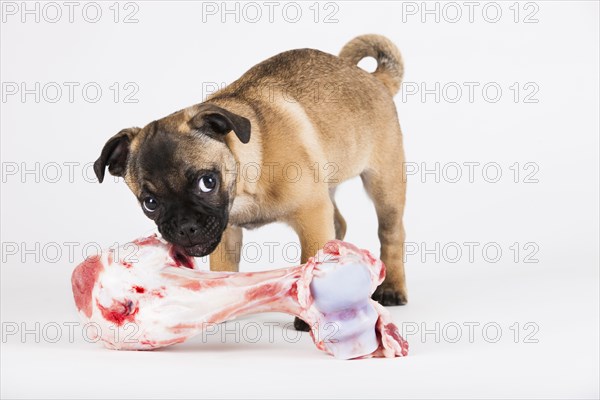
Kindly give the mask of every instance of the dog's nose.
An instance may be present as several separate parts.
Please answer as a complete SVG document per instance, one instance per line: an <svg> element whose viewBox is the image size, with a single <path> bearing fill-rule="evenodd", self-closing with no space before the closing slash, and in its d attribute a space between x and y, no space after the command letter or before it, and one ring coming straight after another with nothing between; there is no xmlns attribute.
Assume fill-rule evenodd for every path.
<svg viewBox="0 0 600 400"><path fill-rule="evenodd" d="M188 238L189 240L193 240L198 234L200 230L198 224L192 221L188 221L183 223L179 226L178 234L180 238L185 239L183 238Z"/></svg>

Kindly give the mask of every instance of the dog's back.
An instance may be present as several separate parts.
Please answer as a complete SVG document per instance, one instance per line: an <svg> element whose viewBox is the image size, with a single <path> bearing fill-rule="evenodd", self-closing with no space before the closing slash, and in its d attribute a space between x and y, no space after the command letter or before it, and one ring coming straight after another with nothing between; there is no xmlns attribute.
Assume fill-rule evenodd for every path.
<svg viewBox="0 0 600 400"><path fill-rule="evenodd" d="M377 35L364 35L351 40L341 51L339 57L315 49L300 49L283 52L256 65L237 80L208 99L209 102L245 101L260 111L262 136L266 137L286 131L291 135L298 134L303 135L297 142L308 141L306 130L282 129L282 115L292 114L291 119L309 120L320 143L307 143L313 152L315 145L324 150L324 161L334 163L340 167L338 178L342 180L358 175L368 164L375 147L390 151L398 148L400 136L395 106L392 97L399 89L403 74L403 63L399 52L395 45L385 37ZM369 73L355 65L366 56L377 59L378 65L376 72ZM298 125L298 121L291 121L290 125ZM276 125L278 129L269 129Z"/></svg>

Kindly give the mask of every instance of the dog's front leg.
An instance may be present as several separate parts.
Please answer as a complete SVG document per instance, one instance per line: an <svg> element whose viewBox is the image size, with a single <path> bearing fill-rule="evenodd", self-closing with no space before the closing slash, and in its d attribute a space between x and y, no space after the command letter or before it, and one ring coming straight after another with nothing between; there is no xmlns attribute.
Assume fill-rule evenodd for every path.
<svg viewBox="0 0 600 400"><path fill-rule="evenodd" d="M240 257L243 237L242 228L236 226L228 225L224 231L220 242L214 252L210 254L210 271L223 271L238 272L239 268Z"/></svg>
<svg viewBox="0 0 600 400"><path fill-rule="evenodd" d="M314 256L319 249L323 248L326 242L335 238L334 211L334 206L326 191L324 196L311 198L309 202L294 213L289 221L290 225L294 228L299 238L301 247L301 263L306 263L310 257ZM309 331L311 327L302 320L296 317L294 321L294 326L296 330L303 331Z"/></svg>

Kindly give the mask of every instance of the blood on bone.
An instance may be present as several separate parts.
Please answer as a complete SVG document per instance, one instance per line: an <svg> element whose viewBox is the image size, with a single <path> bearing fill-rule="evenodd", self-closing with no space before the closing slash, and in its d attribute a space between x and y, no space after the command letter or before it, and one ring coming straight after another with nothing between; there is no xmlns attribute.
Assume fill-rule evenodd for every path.
<svg viewBox="0 0 600 400"><path fill-rule="evenodd" d="M326 244L324 248L325 253L329 254L330 255L336 255L336 256L340 255L338 243L334 241L331 241ZM354 247L354 246L348 243L348 245ZM358 250L360 249L355 249Z"/></svg>
<svg viewBox="0 0 600 400"><path fill-rule="evenodd" d="M385 326L384 324L385 332L396 340L400 342L401 338L401 337L396 326L393 324L386 324Z"/></svg>
<svg viewBox="0 0 600 400"><path fill-rule="evenodd" d="M161 273L161 277L169 280L170 282L175 283L180 287L190 290L197 291L204 289L214 288L227 285L227 278L231 275L217 276L212 276L209 278L201 280L193 279L183 276L171 273L165 273ZM169 266L177 266L169 264Z"/></svg>
<svg viewBox="0 0 600 400"><path fill-rule="evenodd" d="M183 338L177 338L169 340L156 341L150 340L141 340L140 343L141 345L145 346L144 350L149 350L157 348L169 346L175 344L181 343L185 341L185 337ZM110 342L106 344L110 345Z"/></svg>
<svg viewBox="0 0 600 400"><path fill-rule="evenodd" d="M232 278L237 277L249 284L243 296L222 309L217 314L213 314L213 318L220 320L227 320L230 316L273 311L287 313L293 315L298 315L302 312L301 308L297 302L297 280L300 279L302 266L289 268L256 273L238 273L229 275ZM253 280L258 282L254 285L250 284ZM279 281L273 283L274 278ZM260 276L263 279L257 281Z"/></svg>
<svg viewBox="0 0 600 400"><path fill-rule="evenodd" d="M132 243L141 247L143 246L154 245L159 245L162 243L161 242L156 234L153 234L153 235L146 237L133 240Z"/></svg>
<svg viewBox="0 0 600 400"><path fill-rule="evenodd" d="M387 311L369 297L385 276L383 263L364 250L340 241L331 241L318 254L303 265L254 273L240 273L200 271L196 266L194 260L158 237L153 236L133 241L139 246L138 261L129 268L115 261L109 252L103 256L89 259L74 270L72 280L75 303L85 320L99 325L100 338L108 348L118 349L147 350L179 343L199 333L209 325L223 322L240 316L262 312L284 312L301 318L311 326L310 334L318 348L339 358L396 357L407 355L408 343L400 336ZM138 336L132 341L124 341L130 332L123 331L116 335L114 329L124 329L125 323L135 323ZM323 339L326 333L322 326L334 323L338 329L332 338Z"/></svg>
<svg viewBox="0 0 600 400"><path fill-rule="evenodd" d="M201 283L197 281L191 281L187 283L182 285L183 288L196 291L199 291L201 287Z"/></svg>
<svg viewBox="0 0 600 400"><path fill-rule="evenodd" d="M78 309L82 311L89 319L92 315L92 292L99 275L104 269L101 259L99 255L88 257L78 268L78 273L72 275L72 284L75 302Z"/></svg>
<svg viewBox="0 0 600 400"><path fill-rule="evenodd" d="M184 330L197 328L197 324L185 323L180 323L170 328L174 333L179 333L183 331Z"/></svg>
<svg viewBox="0 0 600 400"><path fill-rule="evenodd" d="M297 298L298 293L297 284L295 281L289 290L287 294L287 296L288 296L292 297Z"/></svg>
<svg viewBox="0 0 600 400"><path fill-rule="evenodd" d="M170 250L170 254L172 258L175 262L174 266L179 267L183 267L181 266L191 269L195 268L192 260L180 252L182 251L174 246L173 245Z"/></svg>
<svg viewBox="0 0 600 400"><path fill-rule="evenodd" d="M281 289L280 285L274 284L265 284L252 289L248 290L245 294L246 299L250 301L254 300L257 298L262 298L275 296Z"/></svg>
<svg viewBox="0 0 600 400"><path fill-rule="evenodd" d="M112 322L117 326L121 326L126 322L134 322L135 318L135 314L139 311L139 309L136 304L135 306L132 301L128 300L122 302L113 299L111 306L107 308L103 306L97 301L96 304L102 315L106 320Z"/></svg>

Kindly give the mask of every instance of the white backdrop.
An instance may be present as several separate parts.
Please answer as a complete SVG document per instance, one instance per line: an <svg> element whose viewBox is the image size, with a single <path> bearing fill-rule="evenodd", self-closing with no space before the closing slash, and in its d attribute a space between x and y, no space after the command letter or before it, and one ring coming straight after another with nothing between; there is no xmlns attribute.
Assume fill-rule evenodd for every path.
<svg viewBox="0 0 600 400"><path fill-rule="evenodd" d="M137 2L121 3L3 2L1 34L1 156L2 160L1 397L376 397L517 397L598 398L598 287L599 5L594 1L478 2L311 2L307 3ZM396 99L405 141L409 185L406 215L409 305L390 309L411 345L409 358L340 362L317 351L309 338L286 328L291 316L263 315L229 323L218 332L156 352L115 352L87 342L78 320L70 290L70 273L75 265L98 247L124 243L154 229L124 184L111 179L99 186L89 168L107 139L122 128L141 125L199 101L215 87L232 81L250 67L277 52L308 46L336 54L348 40L362 33L382 33L397 43L406 63L405 85ZM247 272L295 264L296 236L284 225L272 225L247 233L241 269ZM378 253L375 212L357 180L345 183L338 192L338 204L349 225L347 240ZM271 336L268 323L277 324Z"/></svg>

